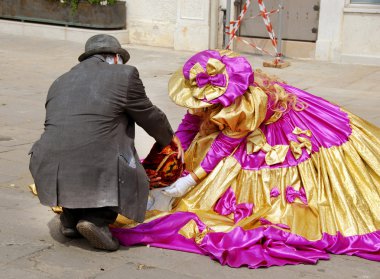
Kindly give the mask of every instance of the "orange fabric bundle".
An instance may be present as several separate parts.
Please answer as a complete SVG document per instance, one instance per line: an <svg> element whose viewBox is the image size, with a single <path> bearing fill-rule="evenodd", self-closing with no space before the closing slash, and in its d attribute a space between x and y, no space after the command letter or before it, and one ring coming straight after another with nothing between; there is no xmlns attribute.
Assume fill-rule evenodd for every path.
<svg viewBox="0 0 380 279"><path fill-rule="evenodd" d="M152 148L147 157L143 160L142 164L146 172L149 177L161 177L161 180L155 185L151 185L151 188L155 188L164 187L169 185L176 181L182 174L185 168L185 167L181 160L177 158L178 154L177 146L173 143L171 143L167 146L161 149L158 143L155 143Z"/></svg>

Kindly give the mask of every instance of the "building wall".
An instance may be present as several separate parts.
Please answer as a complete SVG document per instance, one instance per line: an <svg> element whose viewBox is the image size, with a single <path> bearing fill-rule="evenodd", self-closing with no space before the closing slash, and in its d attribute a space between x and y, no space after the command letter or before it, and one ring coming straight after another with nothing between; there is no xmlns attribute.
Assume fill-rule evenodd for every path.
<svg viewBox="0 0 380 279"><path fill-rule="evenodd" d="M350 0L321 0L321 4L319 24L318 37L316 45L316 59L342 63L354 63L380 65L380 5L356 5L350 4Z"/></svg>
<svg viewBox="0 0 380 279"><path fill-rule="evenodd" d="M216 16L212 13L219 13L219 8L217 12L215 6L227 7L227 1L232 1L231 6L234 7L233 0L141 0L127 0L127 29L129 33L129 43L166 47L171 47L178 50L201 50L216 46L212 41L214 32L218 32L217 27L212 22L214 18L218 18L220 28L220 15ZM318 39L316 44L306 45L306 52L316 59L335 62L373 64L380 65L380 5L352 5L349 0L320 0L320 13L318 33ZM290 45L286 50L288 56L294 57L291 47ZM297 50L296 54L303 53ZM237 17L232 12L232 17ZM298 44L295 49L300 49Z"/></svg>
<svg viewBox="0 0 380 279"><path fill-rule="evenodd" d="M329 61L333 60L337 56L340 51L341 43L341 27L343 20L343 16L344 0L320 0L320 10L318 32L318 38L316 44L316 49L315 58L319 60L324 60Z"/></svg>
<svg viewBox="0 0 380 279"><path fill-rule="evenodd" d="M215 0L138 0L126 0L127 6L127 29L129 32L129 39L130 43L164 47L172 47L179 50L201 50L209 47L210 26L210 1L217 1Z"/></svg>
<svg viewBox="0 0 380 279"><path fill-rule="evenodd" d="M343 62L374 64L380 65L380 14L368 13L359 13L345 13L343 23L341 55L340 60Z"/></svg>
<svg viewBox="0 0 380 279"><path fill-rule="evenodd" d="M210 1L218 1L216 0L178 0L177 13L177 20L174 37L174 49L183 50L203 50L209 48L210 42L210 31L211 33L210 24ZM217 32L217 26L216 29L212 32Z"/></svg>
<svg viewBox="0 0 380 279"><path fill-rule="evenodd" d="M179 50L188 50L195 51L222 46L223 29L222 16L219 7L224 8L228 6L226 1L231 1L231 20L236 17L233 0L125 0L127 7L127 30L103 31L115 36L123 43L130 43L173 48ZM320 0L320 13L317 42L302 45L298 42L284 42L283 52L290 57L305 57L334 62L369 64L380 65L380 5L352 5L350 0ZM6 33L74 41L84 42L99 30L93 30L5 20L0 20L0 31ZM243 51L249 51L247 47ZM239 50L239 45L235 49Z"/></svg>
<svg viewBox="0 0 380 279"><path fill-rule="evenodd" d="M174 41L174 35L177 17L177 0L159 0L161 1L153 0L126 0L127 8L127 29L129 32L129 39L130 43L133 43L146 45L168 47L173 47Z"/></svg>

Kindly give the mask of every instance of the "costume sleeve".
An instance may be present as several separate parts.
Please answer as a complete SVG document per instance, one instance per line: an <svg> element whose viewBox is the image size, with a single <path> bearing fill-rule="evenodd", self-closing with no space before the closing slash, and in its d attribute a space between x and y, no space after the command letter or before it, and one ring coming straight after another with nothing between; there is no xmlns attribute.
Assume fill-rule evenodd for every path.
<svg viewBox="0 0 380 279"><path fill-rule="evenodd" d="M191 114L192 113L187 112L179 126L175 134L177 135L181 142L184 151L186 151L195 137L196 135L199 131L201 120L199 116Z"/></svg>
<svg viewBox="0 0 380 279"><path fill-rule="evenodd" d="M151 136L162 146L167 146L171 142L173 135L173 131L167 118L165 114L150 101L145 92L145 89L141 80L139 77L139 73L135 67L129 81L129 85L128 89L126 107L126 113L141 127Z"/></svg>
<svg viewBox="0 0 380 279"><path fill-rule="evenodd" d="M263 121L265 119L267 107L267 95L258 87L250 86L248 91L243 95L235 100L235 102L229 106L222 109L222 110L212 117L212 120L225 135L237 138L243 137L257 128Z"/></svg>
<svg viewBox="0 0 380 279"><path fill-rule="evenodd" d="M202 179L215 168L218 163L224 158L230 156L248 134L258 128L265 118L267 105L267 95L258 87L250 87L249 91L239 98L231 105L223 109L211 118L214 123L217 124L221 132L219 134L213 142L209 150L199 166L194 171L198 178Z"/></svg>

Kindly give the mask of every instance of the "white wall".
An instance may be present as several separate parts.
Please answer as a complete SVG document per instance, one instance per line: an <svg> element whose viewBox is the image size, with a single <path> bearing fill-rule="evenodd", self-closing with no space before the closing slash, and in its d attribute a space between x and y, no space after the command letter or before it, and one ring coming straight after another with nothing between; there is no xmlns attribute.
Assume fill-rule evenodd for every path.
<svg viewBox="0 0 380 279"><path fill-rule="evenodd" d="M174 35L177 17L177 0L126 0L127 8L127 29L129 32L129 39L130 43L133 43L146 45L168 47L173 47L174 41Z"/></svg>
<svg viewBox="0 0 380 279"><path fill-rule="evenodd" d="M316 59L330 61L335 59L340 52L343 16L344 0L320 0L320 10L318 32L318 38L316 44Z"/></svg>
<svg viewBox="0 0 380 279"><path fill-rule="evenodd" d="M351 63L380 65L380 5L356 5L350 4L350 0L321 0L321 5L319 22L318 39L316 45L316 59L336 62Z"/></svg>
<svg viewBox="0 0 380 279"><path fill-rule="evenodd" d="M129 32L129 39L130 43L166 47L172 47L179 50L201 50L209 48L210 26L210 1L217 1L215 0L126 0L127 6L127 28Z"/></svg>
<svg viewBox="0 0 380 279"><path fill-rule="evenodd" d="M368 13L345 13L343 25L341 54L340 61L348 63L359 63L380 65L380 14Z"/></svg>
<svg viewBox="0 0 380 279"><path fill-rule="evenodd" d="M177 18L177 22L175 32L174 48L180 50L203 50L209 48L210 24L210 0L178 0Z"/></svg>

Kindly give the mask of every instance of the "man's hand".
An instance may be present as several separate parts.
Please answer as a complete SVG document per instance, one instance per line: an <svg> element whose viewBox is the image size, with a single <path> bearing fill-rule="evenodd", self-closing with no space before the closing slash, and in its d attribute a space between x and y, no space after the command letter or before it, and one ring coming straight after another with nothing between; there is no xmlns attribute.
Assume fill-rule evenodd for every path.
<svg viewBox="0 0 380 279"><path fill-rule="evenodd" d="M179 139L176 135L174 135L172 140L175 145L177 146L178 150L178 154L177 158L182 160L181 161L183 164L184 162L184 151L182 147L181 143Z"/></svg>
<svg viewBox="0 0 380 279"><path fill-rule="evenodd" d="M155 175L153 174L149 175L148 174L149 179L150 187L151 188L158 184L161 181L161 177L155 177Z"/></svg>

